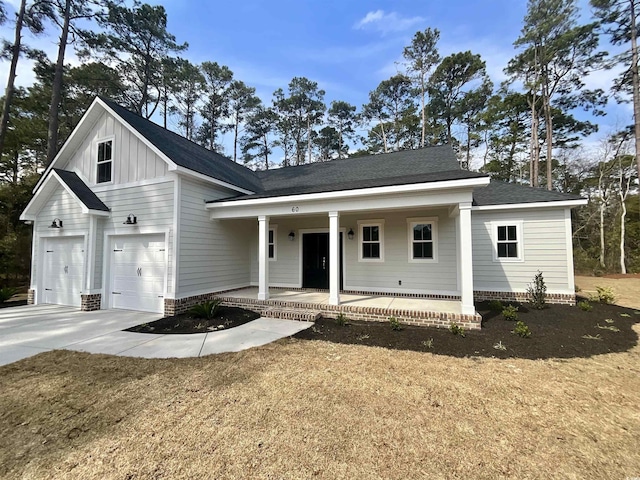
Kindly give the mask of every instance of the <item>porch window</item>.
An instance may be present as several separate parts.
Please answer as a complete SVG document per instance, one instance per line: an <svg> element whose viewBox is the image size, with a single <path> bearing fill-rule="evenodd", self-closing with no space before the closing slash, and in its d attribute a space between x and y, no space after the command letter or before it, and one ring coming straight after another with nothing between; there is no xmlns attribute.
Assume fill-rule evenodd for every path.
<svg viewBox="0 0 640 480"><path fill-rule="evenodd" d="M268 240L268 256L269 260L276 260L277 258L276 242L277 234L277 229L274 225L269 229Z"/></svg>
<svg viewBox="0 0 640 480"><path fill-rule="evenodd" d="M437 262L437 218L407 218L408 225L409 253L409 262Z"/></svg>
<svg viewBox="0 0 640 480"><path fill-rule="evenodd" d="M98 142L97 171L97 178L96 183L106 183L112 181L112 164L113 144L113 140Z"/></svg>
<svg viewBox="0 0 640 480"><path fill-rule="evenodd" d="M384 229L383 231L384 222L380 220L374 221L359 221L360 239L360 250L359 261L376 261L380 262L384 261L384 244L383 239Z"/></svg>
<svg viewBox="0 0 640 480"><path fill-rule="evenodd" d="M521 222L507 223L493 224L495 241L494 256L494 261L522 261L522 245Z"/></svg>

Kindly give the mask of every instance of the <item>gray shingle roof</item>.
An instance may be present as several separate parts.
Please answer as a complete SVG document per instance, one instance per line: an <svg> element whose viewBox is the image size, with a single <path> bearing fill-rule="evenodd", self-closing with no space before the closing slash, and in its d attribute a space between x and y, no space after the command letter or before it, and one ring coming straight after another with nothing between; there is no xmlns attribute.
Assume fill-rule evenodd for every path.
<svg viewBox="0 0 640 480"><path fill-rule="evenodd" d="M113 111L142 135L176 164L188 169L225 182L238 187L255 192L262 192L262 187L259 180L253 171L234 162L230 159L194 143L181 136L162 127L132 112L104 97L100 97Z"/></svg>
<svg viewBox="0 0 640 480"><path fill-rule="evenodd" d="M540 188L536 188L512 183L508 183L496 180L492 180L488 186L475 189L473 195L474 200L473 204L478 206L499 205L525 203L548 202L574 200L581 200L580 196L552 191Z"/></svg>
<svg viewBox="0 0 640 480"><path fill-rule="evenodd" d="M89 210L103 211L107 212L110 210L80 178L76 173L60 169L55 168L53 169L60 178Z"/></svg>

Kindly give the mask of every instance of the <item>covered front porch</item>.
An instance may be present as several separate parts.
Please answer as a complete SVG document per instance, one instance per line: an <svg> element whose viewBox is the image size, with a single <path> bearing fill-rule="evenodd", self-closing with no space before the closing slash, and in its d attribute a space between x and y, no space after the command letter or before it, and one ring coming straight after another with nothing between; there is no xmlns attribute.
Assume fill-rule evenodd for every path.
<svg viewBox="0 0 640 480"><path fill-rule="evenodd" d="M340 305L331 304L329 291L273 287L269 288L269 299L258 299L259 287L248 287L222 293L218 296L227 305L258 310L263 316L312 321L319 316L335 318L341 313L351 320L363 320L386 321L392 316L409 325L425 325L441 327L447 327L454 322L468 329L480 329L482 318L477 314L463 314L460 300L415 297L369 293L340 292Z"/></svg>

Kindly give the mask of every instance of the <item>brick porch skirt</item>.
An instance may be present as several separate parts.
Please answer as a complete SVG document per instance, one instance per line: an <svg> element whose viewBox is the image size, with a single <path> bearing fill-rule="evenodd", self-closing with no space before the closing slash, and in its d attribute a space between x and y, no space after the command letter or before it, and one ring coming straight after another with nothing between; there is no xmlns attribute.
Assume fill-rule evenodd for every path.
<svg viewBox="0 0 640 480"><path fill-rule="evenodd" d="M100 310L101 306L101 294L81 294L81 311L93 311Z"/></svg>
<svg viewBox="0 0 640 480"><path fill-rule="evenodd" d="M474 291L474 301L495 300L510 302L527 303L529 300L529 295L525 292L510 292L488 291ZM576 298L575 294L546 294L546 303L551 304L561 304L575 306L576 304Z"/></svg>

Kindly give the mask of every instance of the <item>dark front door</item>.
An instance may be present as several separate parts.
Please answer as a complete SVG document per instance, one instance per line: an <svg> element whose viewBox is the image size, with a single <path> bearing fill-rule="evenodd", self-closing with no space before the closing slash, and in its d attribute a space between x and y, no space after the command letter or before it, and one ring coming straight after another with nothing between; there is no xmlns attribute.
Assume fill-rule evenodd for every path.
<svg viewBox="0 0 640 480"><path fill-rule="evenodd" d="M329 289L329 233L307 233L302 235L303 249L303 288ZM342 233L340 233L340 288L342 288Z"/></svg>

